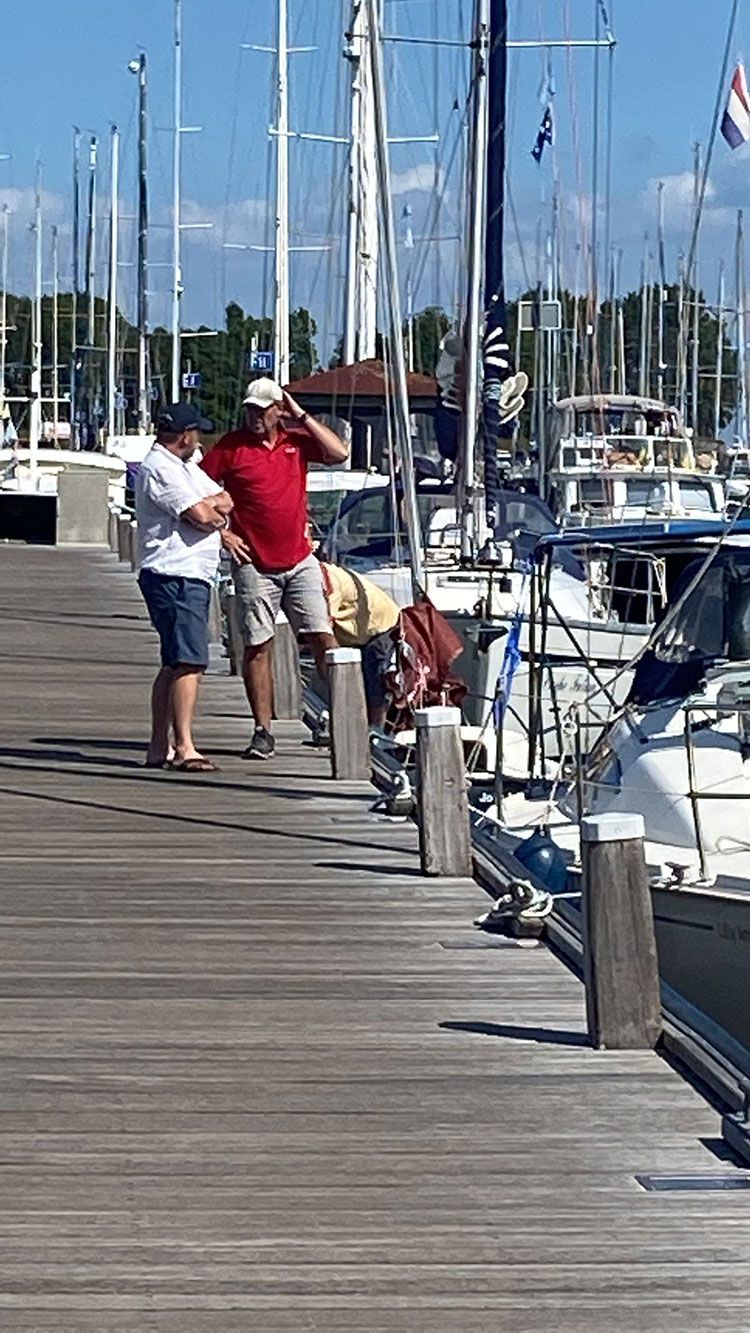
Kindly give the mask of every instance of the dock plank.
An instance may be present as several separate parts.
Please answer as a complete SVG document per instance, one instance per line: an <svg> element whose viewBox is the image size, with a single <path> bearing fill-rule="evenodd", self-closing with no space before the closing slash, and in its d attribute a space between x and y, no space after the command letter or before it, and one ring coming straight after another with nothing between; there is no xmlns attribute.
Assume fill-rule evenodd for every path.
<svg viewBox="0 0 750 1333"><path fill-rule="evenodd" d="M223 766L221 774L195 778L142 770L146 696L156 648L131 576L106 552L4 547L0 547L0 1078L0 1323L11 1329L358 1329L394 1331L704 1329L719 1318L725 1330L750 1326L750 1216L743 1193L646 1194L634 1178L648 1172L727 1174L739 1169L717 1155L718 1115L654 1053L592 1052L585 1044L582 988L546 950L477 937L470 923L487 899L467 880L421 880L413 826L372 816L366 787L329 781L327 756L305 745L300 725L280 723L278 760L253 767L237 758L250 730L239 682L216 674L205 681L198 737Z"/></svg>

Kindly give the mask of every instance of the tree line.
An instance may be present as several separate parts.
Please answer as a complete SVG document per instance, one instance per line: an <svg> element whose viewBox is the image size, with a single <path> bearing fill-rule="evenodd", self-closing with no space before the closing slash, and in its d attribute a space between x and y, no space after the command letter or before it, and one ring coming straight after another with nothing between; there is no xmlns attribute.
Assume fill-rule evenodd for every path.
<svg viewBox="0 0 750 1333"><path fill-rule="evenodd" d="M560 396L576 392L604 392L609 389L613 337L618 362L624 359L624 384L617 373L614 389L636 394L641 383L642 289L629 292L614 309L606 300L593 317L584 299L566 291L560 293L561 331L541 339L533 333L517 334L520 301L538 308L539 292L529 290L507 306L509 346L518 351L519 368L526 371L531 385L521 426L522 434L534 435L533 415L540 400L548 400L553 379ZM208 337L182 336L181 369L199 373L202 384L194 396L219 429L229 429L239 421L243 391L249 375L251 351L271 349L273 340L272 320L247 314L236 301L226 306L223 329ZM106 403L106 364L107 302L97 296L93 309L93 338L89 346L90 321L87 299L79 294L75 303L70 292L58 297L57 365L60 397L69 395L74 366L77 403L94 419L103 419ZM665 400L679 402L679 309L682 304L687 335L685 357L690 368L693 355L692 309L696 294L671 285L664 289L662 304L662 368L656 364L660 288L647 289L649 322L646 333L650 370L645 387L648 396L656 396L661 381ZM714 425L715 375L720 324L716 315L698 291L698 435L712 436ZM7 294L6 393L23 397L29 393L31 350L31 299ZM431 305L414 315L410 329L404 328L416 372L434 374L441 340L452 324L442 307ZM124 402L123 418L126 431L136 427L137 329L118 311L118 386ZM290 379L301 379L320 367L316 322L310 311L301 306L290 315ZM171 334L159 326L149 334L150 374L155 405L170 398ZM737 355L724 322L720 423L724 426L735 414ZM42 298L43 398L52 398L53 298ZM342 352L339 344L328 365L338 364ZM382 356L385 339L379 335L377 353ZM553 378L550 358L552 349L557 357ZM617 333L620 307L622 334ZM209 332L204 324L195 333Z"/></svg>

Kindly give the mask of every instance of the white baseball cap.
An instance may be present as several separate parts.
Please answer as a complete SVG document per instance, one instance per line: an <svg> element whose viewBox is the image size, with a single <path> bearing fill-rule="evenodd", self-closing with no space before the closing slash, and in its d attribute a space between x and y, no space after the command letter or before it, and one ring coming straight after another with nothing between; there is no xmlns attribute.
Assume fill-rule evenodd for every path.
<svg viewBox="0 0 750 1333"><path fill-rule="evenodd" d="M283 402L283 392L277 382L267 377L261 377L249 383L243 400L245 405L250 405L265 409L272 405Z"/></svg>

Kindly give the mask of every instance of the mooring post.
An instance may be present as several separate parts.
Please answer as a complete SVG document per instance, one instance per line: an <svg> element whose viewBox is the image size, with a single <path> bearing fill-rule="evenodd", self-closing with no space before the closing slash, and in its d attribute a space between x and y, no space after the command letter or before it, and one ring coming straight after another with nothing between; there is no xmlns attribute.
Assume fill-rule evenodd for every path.
<svg viewBox="0 0 750 1333"><path fill-rule="evenodd" d="M136 520L132 518L130 526L130 565L133 572L137 571L138 547L138 525Z"/></svg>
<svg viewBox="0 0 750 1333"><path fill-rule="evenodd" d="M274 635L272 660L273 672L273 716L278 719L299 719L301 712L301 683L299 649L296 637L290 624L286 621L276 622Z"/></svg>
<svg viewBox="0 0 750 1333"><path fill-rule="evenodd" d="M645 826L642 814L609 813L584 817L581 822L583 948L588 1032L593 1047L612 1049L652 1049L660 1040L662 1025L658 962L651 897L644 853Z"/></svg>
<svg viewBox="0 0 750 1333"><path fill-rule="evenodd" d="M371 775L369 731L361 662L361 652L359 648L342 647L328 650L326 656L330 702L330 715L332 774L335 779L355 781L368 780Z"/></svg>
<svg viewBox="0 0 750 1333"><path fill-rule="evenodd" d="M114 505L110 505L108 511L108 539L110 548L113 553L118 550L118 510Z"/></svg>
<svg viewBox="0 0 750 1333"><path fill-rule="evenodd" d="M118 556L121 561L130 561L130 516L127 512L118 514L117 523L117 550Z"/></svg>
<svg viewBox="0 0 750 1333"><path fill-rule="evenodd" d="M454 707L430 707L415 711L417 776L417 801L421 870L424 875L460 877L472 875L472 864L468 801L466 786L460 710Z"/></svg>

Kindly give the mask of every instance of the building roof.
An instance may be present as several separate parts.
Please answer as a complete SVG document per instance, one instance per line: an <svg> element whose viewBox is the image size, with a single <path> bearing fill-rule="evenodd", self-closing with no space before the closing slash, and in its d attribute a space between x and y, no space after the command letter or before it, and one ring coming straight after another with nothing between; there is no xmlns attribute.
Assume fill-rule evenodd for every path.
<svg viewBox="0 0 750 1333"><path fill-rule="evenodd" d="M347 419L360 416L381 415L387 399L393 397L393 381L381 360L374 359L318 372L304 379L292 382L288 387L294 398L311 411L327 412ZM434 377L412 372L408 377L409 401L413 411L434 412L438 393L437 383Z"/></svg>

